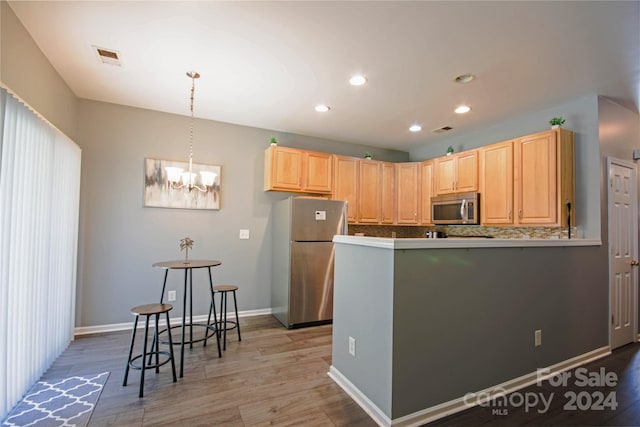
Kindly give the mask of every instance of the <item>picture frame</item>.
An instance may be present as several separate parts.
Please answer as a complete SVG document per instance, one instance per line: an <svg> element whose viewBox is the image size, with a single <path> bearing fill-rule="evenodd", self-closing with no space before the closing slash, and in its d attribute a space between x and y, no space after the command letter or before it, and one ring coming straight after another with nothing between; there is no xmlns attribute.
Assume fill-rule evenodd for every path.
<svg viewBox="0 0 640 427"><path fill-rule="evenodd" d="M189 185L184 185L182 181L172 184L169 179L170 174L177 173L187 174L189 170L189 163L185 162L151 158L144 158L144 207L209 210L221 210L221 165L211 165L193 162L192 167L195 187L189 189ZM202 176L208 176L211 181L211 174L215 175L210 186L202 182ZM170 168L179 168L180 170Z"/></svg>

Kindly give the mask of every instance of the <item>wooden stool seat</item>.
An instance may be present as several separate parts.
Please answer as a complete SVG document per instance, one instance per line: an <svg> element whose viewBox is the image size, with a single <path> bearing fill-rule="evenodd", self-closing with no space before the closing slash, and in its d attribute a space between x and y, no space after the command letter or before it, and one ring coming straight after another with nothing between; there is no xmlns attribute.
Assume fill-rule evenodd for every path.
<svg viewBox="0 0 640 427"><path fill-rule="evenodd" d="M238 336L238 340L241 341L241 336L237 305L236 292L239 288L234 285L228 285L225 284L213 286L214 294L219 292L221 296L220 307L220 321L216 323L218 331L223 334L223 350L226 351L226 331L232 329L237 329ZM230 291L233 295L236 321L231 321L227 320L227 295ZM216 303L212 302L212 309ZM231 323L231 327L227 325ZM211 308L210 310L210 316L211 314Z"/></svg>
<svg viewBox="0 0 640 427"><path fill-rule="evenodd" d="M239 289L237 286L233 285L217 285L213 287L214 291L223 292L235 291Z"/></svg>
<svg viewBox="0 0 640 427"><path fill-rule="evenodd" d="M135 317L132 333L127 364L124 377L123 386L127 386L129 368L141 370L139 393L139 397L143 398L144 378L146 369L155 369L159 374L159 367L171 361L173 378L173 382L177 382L175 367L170 321L168 312L174 307L170 304L160 304L147 304L134 307L130 311ZM145 316L145 325L143 349L141 354L133 356L133 352L137 327L139 316ZM159 328L159 316L164 313L166 317L169 345L168 351L160 351ZM147 347L149 328L149 318L155 315L155 322L154 339L150 350L147 352ZM159 360L161 355L167 358L164 360ZM153 357L155 354L155 363L153 363ZM139 360L139 365L135 362Z"/></svg>
<svg viewBox="0 0 640 427"><path fill-rule="evenodd" d="M133 315L143 315L145 316L165 313L169 311L173 308L171 304L147 304L143 305L137 306L130 310Z"/></svg>

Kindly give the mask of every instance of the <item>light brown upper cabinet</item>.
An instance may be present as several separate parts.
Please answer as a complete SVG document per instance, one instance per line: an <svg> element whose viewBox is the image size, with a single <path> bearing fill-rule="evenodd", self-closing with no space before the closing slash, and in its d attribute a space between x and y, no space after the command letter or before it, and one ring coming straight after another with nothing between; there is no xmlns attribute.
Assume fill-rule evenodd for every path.
<svg viewBox="0 0 640 427"><path fill-rule="evenodd" d="M420 189L421 197L421 210L420 208L421 216L421 225L432 224L431 213L431 198L434 194L433 189L433 161L428 160L421 163L420 179L421 183Z"/></svg>
<svg viewBox="0 0 640 427"><path fill-rule="evenodd" d="M359 159L357 158L335 155L333 168L334 172L332 199L347 201L348 213L348 222L352 223L357 221L358 216L357 211L358 199L357 195L359 171Z"/></svg>
<svg viewBox="0 0 640 427"><path fill-rule="evenodd" d="M392 224L395 222L396 214L396 187L395 164L388 162L381 162L381 203L380 222L383 224Z"/></svg>
<svg viewBox="0 0 640 427"><path fill-rule="evenodd" d="M513 156L513 140L482 147L479 151L480 155L480 187L481 191L480 202L481 206L480 217L482 225L505 225L514 223L513 212L513 185L514 181L513 166L514 161Z"/></svg>
<svg viewBox="0 0 640 427"><path fill-rule="evenodd" d="M556 129L542 132L517 139L484 147L480 150L481 188L481 224L486 225L567 226L567 202L572 203L572 218L574 210L575 181L574 174L574 141L572 132L562 129Z"/></svg>
<svg viewBox="0 0 640 427"><path fill-rule="evenodd" d="M332 190L332 154L322 153L277 146L270 146L265 152L264 191L274 190L309 193L330 194Z"/></svg>
<svg viewBox="0 0 640 427"><path fill-rule="evenodd" d="M514 160L516 223L523 225L548 225L567 226L567 202L572 205L572 218L575 207L575 174L574 137L572 132L562 129L554 129L523 137L518 139L515 144Z"/></svg>
<svg viewBox="0 0 640 427"><path fill-rule="evenodd" d="M419 214L420 204L420 168L421 164L416 162L409 163L398 163L395 165L396 169L397 195L397 224L419 224L420 218Z"/></svg>
<svg viewBox="0 0 640 427"><path fill-rule="evenodd" d="M381 200L381 178L380 174L381 166L381 162L373 160L359 160L358 205L358 223L374 223L376 224L380 222Z"/></svg>
<svg viewBox="0 0 640 427"><path fill-rule="evenodd" d="M434 175L436 194L440 195L453 193L477 191L478 187L478 155L477 150L470 150L448 156L437 158L434 162Z"/></svg>

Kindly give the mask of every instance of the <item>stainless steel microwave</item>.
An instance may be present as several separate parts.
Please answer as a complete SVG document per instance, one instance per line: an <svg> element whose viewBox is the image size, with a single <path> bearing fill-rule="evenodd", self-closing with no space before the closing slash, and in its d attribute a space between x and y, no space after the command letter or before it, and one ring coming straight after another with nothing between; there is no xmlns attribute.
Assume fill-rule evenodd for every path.
<svg viewBox="0 0 640 427"><path fill-rule="evenodd" d="M460 193L440 196L435 196L431 198L432 219L433 224L439 224L443 225L450 224L480 224L479 209L479 193Z"/></svg>

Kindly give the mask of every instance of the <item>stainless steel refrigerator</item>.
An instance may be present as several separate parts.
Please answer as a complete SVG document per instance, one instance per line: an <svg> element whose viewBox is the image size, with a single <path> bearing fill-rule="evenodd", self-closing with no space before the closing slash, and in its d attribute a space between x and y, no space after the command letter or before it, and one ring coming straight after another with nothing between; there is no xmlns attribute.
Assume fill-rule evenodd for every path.
<svg viewBox="0 0 640 427"><path fill-rule="evenodd" d="M334 234L347 234L347 221L346 202L310 197L293 197L274 203L272 214L272 287L271 292L273 315L287 328L297 327L330 322L332 318L333 308L334 245L332 241Z"/></svg>

